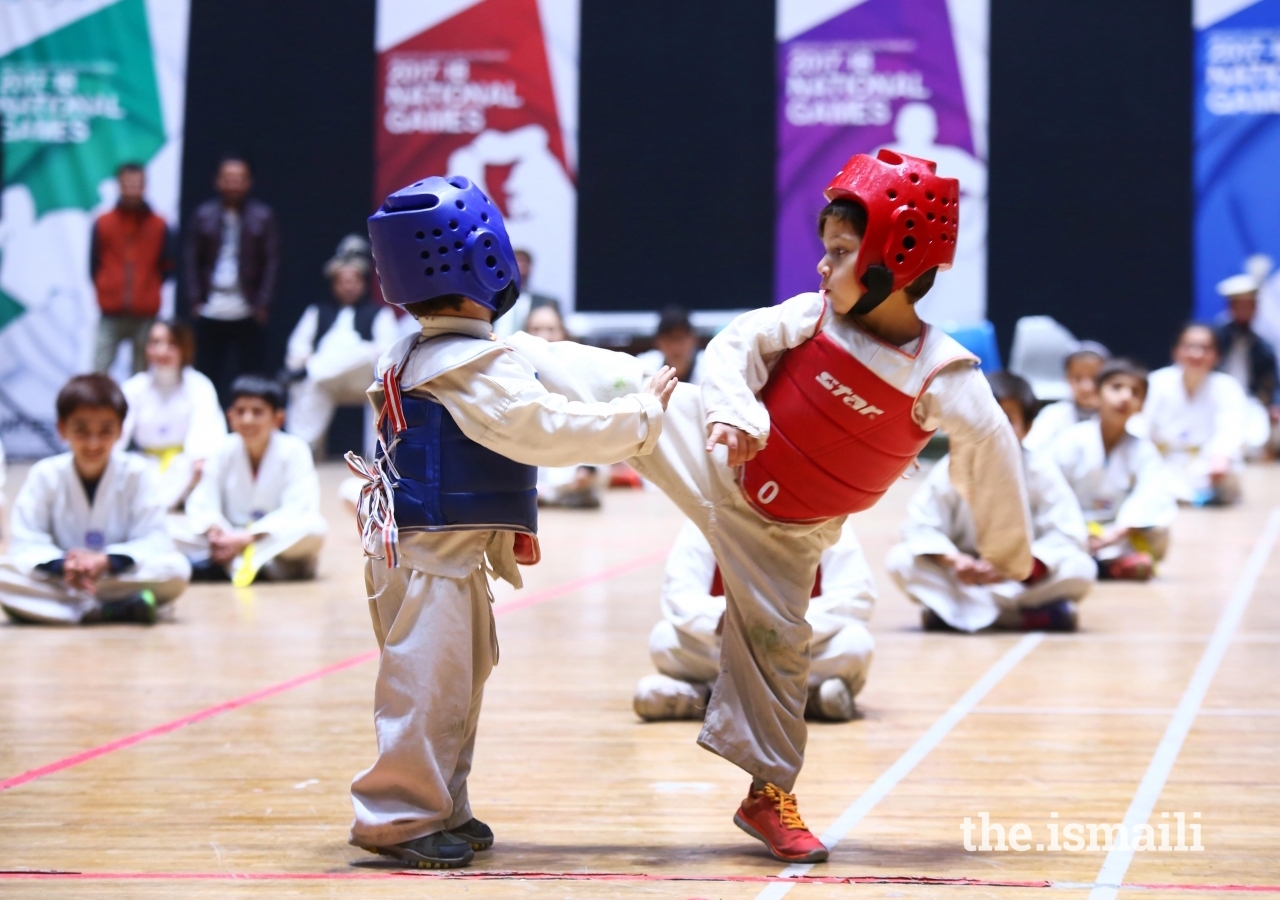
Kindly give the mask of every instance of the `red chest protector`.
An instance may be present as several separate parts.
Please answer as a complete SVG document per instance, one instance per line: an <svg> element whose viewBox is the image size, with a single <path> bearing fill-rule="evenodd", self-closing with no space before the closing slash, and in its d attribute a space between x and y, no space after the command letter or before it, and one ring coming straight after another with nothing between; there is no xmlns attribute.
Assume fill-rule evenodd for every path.
<svg viewBox="0 0 1280 900"><path fill-rule="evenodd" d="M784 522L822 521L871 508L912 463L934 432L923 430L911 417L917 398L897 390L826 335L821 333L783 355L760 396L770 415L771 431L767 446L741 470L740 483L749 502L765 517ZM927 388L931 372L919 390ZM947 359L935 371L955 360Z"/></svg>

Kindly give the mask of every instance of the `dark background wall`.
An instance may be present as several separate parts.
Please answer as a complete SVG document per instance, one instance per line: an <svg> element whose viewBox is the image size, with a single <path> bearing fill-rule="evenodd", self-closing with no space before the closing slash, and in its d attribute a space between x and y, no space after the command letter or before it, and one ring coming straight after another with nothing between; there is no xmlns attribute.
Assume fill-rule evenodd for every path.
<svg viewBox="0 0 1280 900"><path fill-rule="evenodd" d="M755 307L771 303L774 157L774 0L647 0L643 2L583 0L581 50L578 307L591 310L655 309L672 302L698 309Z"/></svg>
<svg viewBox="0 0 1280 900"><path fill-rule="evenodd" d="M1051 314L1079 336L1092 338L1153 365L1166 363L1174 333L1191 312L1192 120L1192 33L1190 0L1074 0L1070 3L1029 3L1024 0L992 0L991 72L989 316L996 325L1006 359L1015 319L1024 314Z"/></svg>
<svg viewBox="0 0 1280 900"><path fill-rule="evenodd" d="M1191 308L1191 0L1076 0L1068 5L992 0L990 310L1007 356L1014 322L1022 314L1049 313L1075 331L1154 364L1164 362L1172 335ZM583 309L652 309L674 301L696 308L759 306L770 302L773 212L774 84L774 0L623 3L583 0L578 300ZM296 5L239 0L193 0L183 187L184 215L212 193L210 181L219 152L234 147L255 159L257 194L275 207L281 221L284 261L270 339L276 361L301 310L326 288L318 270L343 234L361 228L371 208L374 0L329 0L322 15L299 15Z"/></svg>
<svg viewBox="0 0 1280 900"><path fill-rule="evenodd" d="M214 195L212 181L219 156L227 149L248 155L254 164L255 194L276 209L282 238L282 269L268 332L271 366L279 365L288 334L306 306L327 291L320 269L345 233L364 231L364 220L372 211L374 56L374 0L327 0L318 7L257 0L192 0L181 206L185 222L198 204Z"/></svg>

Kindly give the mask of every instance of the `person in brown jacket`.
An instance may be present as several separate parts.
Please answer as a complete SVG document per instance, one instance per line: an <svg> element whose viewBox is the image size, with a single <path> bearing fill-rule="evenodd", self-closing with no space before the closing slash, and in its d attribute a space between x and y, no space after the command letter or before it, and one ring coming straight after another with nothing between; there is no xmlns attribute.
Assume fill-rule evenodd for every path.
<svg viewBox="0 0 1280 900"><path fill-rule="evenodd" d="M140 372L145 366L145 346L150 327L160 310L162 285L174 269L168 225L145 201L145 170L138 163L124 163L117 171L119 198L116 207L98 217L92 229L90 248L90 272L101 313L95 348L95 371L106 373L113 362L122 341L129 341L132 349L132 373Z"/></svg>
<svg viewBox="0 0 1280 900"><path fill-rule="evenodd" d="M241 155L225 155L220 163L214 185L220 195L199 205L191 219L185 254L185 282L190 311L197 324L196 368L212 380L224 406L228 405L230 384L241 374L258 371L262 367L261 352L262 329L267 323L279 267L279 237L276 216L268 205L249 196L252 185L251 166Z"/></svg>

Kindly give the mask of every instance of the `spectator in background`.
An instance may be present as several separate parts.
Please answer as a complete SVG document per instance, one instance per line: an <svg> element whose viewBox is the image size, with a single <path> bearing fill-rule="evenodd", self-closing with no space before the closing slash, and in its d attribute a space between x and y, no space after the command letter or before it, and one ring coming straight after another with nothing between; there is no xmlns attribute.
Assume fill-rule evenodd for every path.
<svg viewBox="0 0 1280 900"><path fill-rule="evenodd" d="M145 365L145 346L150 325L160 310L162 285L174 269L169 231L165 221L151 209L144 199L146 180L144 168L136 163L125 163L116 170L120 196L115 207L94 221L90 245L90 271L101 312L95 350L95 371L106 373L111 368L121 341L129 341L132 352L131 372L139 372Z"/></svg>
<svg viewBox="0 0 1280 900"><path fill-rule="evenodd" d="M374 378L374 366L380 354L395 342L399 327L391 307L377 305L368 294L369 242L358 235L350 235L342 240L334 256L326 264L323 271L330 283L332 297L306 308L288 340L285 365L293 382L288 405L287 432L306 440L315 455L323 454L327 432L338 404L358 404L365 408L371 447L371 418L365 392Z"/></svg>
<svg viewBox="0 0 1280 900"><path fill-rule="evenodd" d="M251 166L242 156L226 155L220 162L215 182L219 196L199 205L192 219L185 255L185 276L191 312L197 323L197 368L212 380L226 406L231 382L242 373L260 368L262 330L268 319L279 267L279 238L275 215L269 206L248 196L252 186Z"/></svg>
<svg viewBox="0 0 1280 900"><path fill-rule="evenodd" d="M1106 347L1094 341L1085 340L1064 359L1064 371L1072 396L1048 405L1036 414L1023 444L1029 450L1037 450L1052 445L1058 436L1077 423L1097 417L1100 402L1095 381L1099 372L1111 356Z"/></svg>
<svg viewBox="0 0 1280 900"><path fill-rule="evenodd" d="M692 325L688 311L678 306L668 306L661 312L653 349L639 355L647 377L653 375L664 365L674 367L681 382L696 385L701 384L701 369L702 351L699 347L698 337Z"/></svg>
<svg viewBox="0 0 1280 900"><path fill-rule="evenodd" d="M527 333L550 342L557 342L570 340L560 309L558 302L554 300L544 300L533 307L526 318L523 329Z"/></svg>
<svg viewBox="0 0 1280 900"><path fill-rule="evenodd" d="M1250 398L1250 415L1248 443L1253 450L1265 446L1274 451L1280 443L1280 387L1278 383L1277 358L1273 347L1253 329L1258 307L1259 281L1251 274L1240 274L1221 281L1217 286L1217 292L1227 300L1228 308L1225 318L1215 330L1215 336L1222 353L1219 369L1235 379Z"/></svg>
<svg viewBox="0 0 1280 900"><path fill-rule="evenodd" d="M164 508L170 510L181 507L201 476L205 459L215 451L227 433L226 421L211 380L192 368L195 352L195 340L191 328L184 323L158 321L152 325L146 346L147 369L128 378L121 387L128 404L118 449L136 449L156 460L160 474L158 488Z"/></svg>
<svg viewBox="0 0 1280 900"><path fill-rule="evenodd" d="M503 340L519 329L523 327L534 308L550 303L555 305L558 316L560 310L559 301L551 296L534 293L531 289L533 262L532 254L527 249L516 249L514 252L520 277L521 293L511 311L493 323L494 333L499 340Z"/></svg>

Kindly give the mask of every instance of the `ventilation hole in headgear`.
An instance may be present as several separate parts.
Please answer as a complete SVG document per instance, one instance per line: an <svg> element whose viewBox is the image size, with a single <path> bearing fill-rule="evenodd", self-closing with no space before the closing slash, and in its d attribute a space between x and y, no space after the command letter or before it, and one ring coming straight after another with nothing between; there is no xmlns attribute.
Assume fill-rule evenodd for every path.
<svg viewBox="0 0 1280 900"><path fill-rule="evenodd" d="M941 235L940 233L940 239L944 242L948 241L948 236L946 233L942 233Z"/></svg>
<svg viewBox="0 0 1280 900"><path fill-rule="evenodd" d="M944 215L940 217L940 220L942 224L947 224L948 222L948 216Z"/></svg>
<svg viewBox="0 0 1280 900"><path fill-rule="evenodd" d="M470 268L468 264L464 263L461 267L462 271L466 272L470 272Z"/></svg>
<svg viewBox="0 0 1280 900"><path fill-rule="evenodd" d="M915 223L913 219L906 219L905 224L907 229L910 230L914 228Z"/></svg>
<svg viewBox="0 0 1280 900"><path fill-rule="evenodd" d="M424 250L420 252L420 258L424 259L429 258L430 254L430 250Z"/></svg>
<svg viewBox="0 0 1280 900"><path fill-rule="evenodd" d="M495 273L499 279L505 279L505 272L500 269Z"/></svg>
<svg viewBox="0 0 1280 900"><path fill-rule="evenodd" d="M483 246L487 249L492 246L491 240L486 238L483 242Z"/></svg>
<svg viewBox="0 0 1280 900"><path fill-rule="evenodd" d="M421 180L412 185L415 187L419 186L423 184L423 180Z"/></svg>
<svg viewBox="0 0 1280 900"><path fill-rule="evenodd" d="M438 252L442 255L447 254L448 250L447 246L441 246L438 248Z"/></svg>
<svg viewBox="0 0 1280 900"><path fill-rule="evenodd" d="M888 198L891 200L896 200L897 196L897 192L893 190L889 190L887 193Z"/></svg>
<svg viewBox="0 0 1280 900"><path fill-rule="evenodd" d="M913 183L919 183L919 176L915 173L911 173L909 176L910 181Z"/></svg>
<svg viewBox="0 0 1280 900"><path fill-rule="evenodd" d="M455 219L451 219L448 224L448 227L453 230L456 230L458 227L458 221Z"/></svg>
<svg viewBox="0 0 1280 900"><path fill-rule="evenodd" d="M491 254L485 257L485 263L487 267L493 268L497 265L497 260L495 256Z"/></svg>
<svg viewBox="0 0 1280 900"><path fill-rule="evenodd" d="M454 202L456 207L461 210L465 209L465 204L462 200L458 200Z"/></svg>
<svg viewBox="0 0 1280 900"><path fill-rule="evenodd" d="M903 254L900 253L895 256L897 263L901 264L904 262L905 258Z"/></svg>
<svg viewBox="0 0 1280 900"><path fill-rule="evenodd" d="M916 245L916 239L910 235L906 235L902 241L903 247L908 250L913 249Z"/></svg>
<svg viewBox="0 0 1280 900"><path fill-rule="evenodd" d="M458 176L448 180L448 183L459 190L465 190L471 187L471 183L466 178Z"/></svg>
<svg viewBox="0 0 1280 900"><path fill-rule="evenodd" d="M437 228L432 231L433 236L438 237L442 236L443 233L441 229Z"/></svg>
<svg viewBox="0 0 1280 900"><path fill-rule="evenodd" d="M421 240L425 238L425 233L421 231L417 231L415 234L416 239Z"/></svg>
<svg viewBox="0 0 1280 900"><path fill-rule="evenodd" d="M943 205L948 205L949 201L948 197L943 197L941 201Z"/></svg>
<svg viewBox="0 0 1280 900"><path fill-rule="evenodd" d="M432 267L428 267L424 270L424 274L431 277L434 273L434 269Z"/></svg>
<svg viewBox="0 0 1280 900"><path fill-rule="evenodd" d="M907 203L907 207L913 209L917 206L914 200L909 200Z"/></svg>
<svg viewBox="0 0 1280 900"><path fill-rule="evenodd" d="M445 264L440 267L441 273L448 273L450 270L450 266L447 264Z"/></svg>
<svg viewBox="0 0 1280 900"><path fill-rule="evenodd" d="M454 241L454 250L462 250L464 245L462 241Z"/></svg>
<svg viewBox="0 0 1280 900"><path fill-rule="evenodd" d="M480 216L482 222L488 222L489 218L487 213L482 212Z"/></svg>
<svg viewBox="0 0 1280 900"><path fill-rule="evenodd" d="M479 226L473 225L470 228L469 233L473 233L477 231Z"/></svg>
<svg viewBox="0 0 1280 900"><path fill-rule="evenodd" d="M936 198L932 191L926 191L926 200L932 201Z"/></svg>
<svg viewBox="0 0 1280 900"><path fill-rule="evenodd" d="M935 217L934 213L930 212L926 212L926 218L930 221L934 221Z"/></svg>

